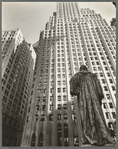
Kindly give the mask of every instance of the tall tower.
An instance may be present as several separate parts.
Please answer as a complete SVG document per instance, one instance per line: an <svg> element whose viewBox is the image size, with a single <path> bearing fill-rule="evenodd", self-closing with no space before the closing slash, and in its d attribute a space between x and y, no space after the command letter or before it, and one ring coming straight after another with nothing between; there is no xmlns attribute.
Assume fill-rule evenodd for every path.
<svg viewBox="0 0 118 149"><path fill-rule="evenodd" d="M45 30L40 33L39 41L34 46L37 56L34 74L34 77L31 90L27 113L22 140L21 146L77 146L79 145L80 127L79 115L77 103L77 99L70 96L70 90L69 81L73 74L79 71L79 67L83 64L87 65L89 70L97 74L101 84L105 96L102 102L103 102L102 107L107 126L111 129L114 129L113 123L115 122L116 114L116 96L116 82L115 78L116 68L116 39L115 28L108 25L106 21L102 18L100 14L95 14L94 11L87 8L83 9L79 8L76 2L59 2L57 5L57 12L54 12L52 17L49 18L49 22L45 25Z"/></svg>
<svg viewBox="0 0 118 149"><path fill-rule="evenodd" d="M29 95L29 90L32 80L36 56L35 52L32 46L27 44L19 28L18 30L8 31L3 31L2 34L2 146L19 146L21 141L23 129L23 125L24 123L27 106L27 102Z"/></svg>

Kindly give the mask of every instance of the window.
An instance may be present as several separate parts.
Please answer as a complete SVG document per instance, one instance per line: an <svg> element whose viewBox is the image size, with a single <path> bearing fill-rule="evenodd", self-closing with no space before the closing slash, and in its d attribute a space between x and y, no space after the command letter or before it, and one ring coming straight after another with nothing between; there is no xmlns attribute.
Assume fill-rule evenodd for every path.
<svg viewBox="0 0 118 149"><path fill-rule="evenodd" d="M58 110L61 110L61 104L58 104Z"/></svg>
<svg viewBox="0 0 118 149"><path fill-rule="evenodd" d="M108 70L107 66L106 68L105 66L105 70Z"/></svg>
<svg viewBox="0 0 118 149"><path fill-rule="evenodd" d="M102 83L106 83L105 79L101 79L102 81Z"/></svg>
<svg viewBox="0 0 118 149"><path fill-rule="evenodd" d="M10 79L9 78L9 83L12 84L12 80Z"/></svg>
<svg viewBox="0 0 118 149"><path fill-rule="evenodd" d="M49 121L53 121L53 114L50 114L49 117Z"/></svg>
<svg viewBox="0 0 118 149"><path fill-rule="evenodd" d="M62 92L61 91L61 88L58 88L58 93Z"/></svg>
<svg viewBox="0 0 118 149"><path fill-rule="evenodd" d="M110 108L113 108L113 104L110 102L109 104Z"/></svg>
<svg viewBox="0 0 118 149"><path fill-rule="evenodd" d="M60 67L60 63L57 63L57 66Z"/></svg>
<svg viewBox="0 0 118 149"><path fill-rule="evenodd" d="M76 114L74 112L72 115L72 120L76 120Z"/></svg>
<svg viewBox="0 0 118 149"><path fill-rule="evenodd" d="M4 74L4 78L7 79L8 76L5 72Z"/></svg>
<svg viewBox="0 0 118 149"><path fill-rule="evenodd" d="M105 91L109 91L108 90L107 86L104 86Z"/></svg>
<svg viewBox="0 0 118 149"><path fill-rule="evenodd" d="M39 105L36 105L36 110L39 111ZM29 106L29 108L30 108L30 107Z"/></svg>
<svg viewBox="0 0 118 149"><path fill-rule="evenodd" d="M61 78L61 75L59 74L57 74L58 78Z"/></svg>
<svg viewBox="0 0 118 149"><path fill-rule="evenodd" d="M104 110L105 109L109 108L108 107L106 103L103 103Z"/></svg>
<svg viewBox="0 0 118 149"><path fill-rule="evenodd" d="M115 112L112 112L112 115L115 120L116 116Z"/></svg>
<svg viewBox="0 0 118 149"><path fill-rule="evenodd" d="M41 121L45 121L45 115L42 115Z"/></svg>
<svg viewBox="0 0 118 149"><path fill-rule="evenodd" d="M112 90L115 91L115 86L112 86Z"/></svg>
<svg viewBox="0 0 118 149"><path fill-rule="evenodd" d="M110 73L108 73L107 74L110 78Z"/></svg>
<svg viewBox="0 0 118 149"><path fill-rule="evenodd" d="M64 120L67 120L67 114L64 114Z"/></svg>
<svg viewBox="0 0 118 149"><path fill-rule="evenodd" d="M33 95L33 91L32 90L31 95Z"/></svg>
<svg viewBox="0 0 118 149"><path fill-rule="evenodd" d="M40 133L39 138L39 142L38 146L43 146L43 133Z"/></svg>
<svg viewBox="0 0 118 149"><path fill-rule="evenodd" d="M24 109L24 105L22 104L21 108Z"/></svg>
<svg viewBox="0 0 118 149"><path fill-rule="evenodd" d="M32 89L34 86L34 84L32 84Z"/></svg>
<svg viewBox="0 0 118 149"><path fill-rule="evenodd" d="M4 95L2 100L3 100L5 103L7 99Z"/></svg>
<svg viewBox="0 0 118 149"><path fill-rule="evenodd" d="M63 85L66 85L66 81L64 79L63 81Z"/></svg>
<svg viewBox="0 0 118 149"><path fill-rule="evenodd" d="M74 146L78 146L79 145L78 140L78 138L76 136L74 139Z"/></svg>
<svg viewBox="0 0 118 149"><path fill-rule="evenodd" d="M36 144L36 136L34 132L32 135L31 146L35 146Z"/></svg>
<svg viewBox="0 0 118 149"><path fill-rule="evenodd" d="M6 72L9 73L9 69L7 68L6 67Z"/></svg>
<svg viewBox="0 0 118 149"><path fill-rule="evenodd" d="M8 104L10 107L12 103L9 99Z"/></svg>
<svg viewBox="0 0 118 149"><path fill-rule="evenodd" d="M71 106L71 110L75 110L75 105L73 103Z"/></svg>
<svg viewBox="0 0 118 149"><path fill-rule="evenodd" d="M103 73L100 73L100 76L103 77Z"/></svg>
<svg viewBox="0 0 118 149"><path fill-rule="evenodd" d="M66 88L63 88L63 92L66 92Z"/></svg>
<svg viewBox="0 0 118 149"><path fill-rule="evenodd" d="M103 65L106 65L106 62L103 62Z"/></svg>
<svg viewBox="0 0 118 149"><path fill-rule="evenodd" d="M17 99L15 97L14 102L17 103Z"/></svg>
<svg viewBox="0 0 118 149"><path fill-rule="evenodd" d="M53 111L53 105L50 105L50 111Z"/></svg>
<svg viewBox="0 0 118 149"><path fill-rule="evenodd" d="M65 95L64 97L63 95L63 101L66 101L67 100Z"/></svg>
<svg viewBox="0 0 118 149"><path fill-rule="evenodd" d="M58 101L61 101L61 96L58 96Z"/></svg>
<svg viewBox="0 0 118 149"><path fill-rule="evenodd" d="M109 98L110 100L110 95L108 94L106 94L108 100Z"/></svg>
<svg viewBox="0 0 118 149"><path fill-rule="evenodd" d="M64 146L69 146L69 138L67 137L68 138L64 138Z"/></svg>
<svg viewBox="0 0 118 149"><path fill-rule="evenodd" d="M3 85L4 85L6 81L3 79L2 80Z"/></svg>
<svg viewBox="0 0 118 149"><path fill-rule="evenodd" d="M112 79L109 79L110 83L113 83Z"/></svg>
<svg viewBox="0 0 118 149"><path fill-rule="evenodd" d="M110 115L109 112L106 112L106 115L107 119L110 119Z"/></svg>
<svg viewBox="0 0 118 149"><path fill-rule="evenodd" d="M57 144L58 146L62 146L62 134L61 130L58 130L57 133Z"/></svg>
<svg viewBox="0 0 118 149"><path fill-rule="evenodd" d="M63 104L63 109L67 109L67 104Z"/></svg>
<svg viewBox="0 0 118 149"><path fill-rule="evenodd" d="M12 91L13 95L15 91L13 88Z"/></svg>
<svg viewBox="0 0 118 149"><path fill-rule="evenodd" d="M53 93L54 91L54 89L52 87L50 90L50 93Z"/></svg>
<svg viewBox="0 0 118 149"><path fill-rule="evenodd" d="M5 95L8 95L9 93L6 89L5 91Z"/></svg>
<svg viewBox="0 0 118 149"><path fill-rule="evenodd" d="M13 95L11 93L10 95L10 99L13 99Z"/></svg>
<svg viewBox="0 0 118 149"><path fill-rule="evenodd" d="M46 105L42 105L42 111L45 111ZM52 106L51 108L53 108ZM53 106L53 105L52 105ZM52 110L51 111L52 111Z"/></svg>
<svg viewBox="0 0 118 149"><path fill-rule="evenodd" d="M62 74L62 77L65 78L65 74Z"/></svg>
<svg viewBox="0 0 118 149"><path fill-rule="evenodd" d="M67 138L68 136L68 124L64 124L64 138Z"/></svg>
<svg viewBox="0 0 118 149"><path fill-rule="evenodd" d="M34 121L38 121L38 115L35 115L34 117Z"/></svg>
<svg viewBox="0 0 118 149"><path fill-rule="evenodd" d="M28 112L30 112L30 108L32 107L29 107L28 110Z"/></svg>
<svg viewBox="0 0 118 149"><path fill-rule="evenodd" d="M58 85L61 85L61 81L58 81Z"/></svg>
<svg viewBox="0 0 118 149"><path fill-rule="evenodd" d="M58 114L58 120L61 120L61 114Z"/></svg>
<svg viewBox="0 0 118 149"><path fill-rule="evenodd" d="M50 101L53 101L53 96L50 96Z"/></svg>
<svg viewBox="0 0 118 149"><path fill-rule="evenodd" d="M10 112L10 108L8 107L7 106L6 113L8 114Z"/></svg>

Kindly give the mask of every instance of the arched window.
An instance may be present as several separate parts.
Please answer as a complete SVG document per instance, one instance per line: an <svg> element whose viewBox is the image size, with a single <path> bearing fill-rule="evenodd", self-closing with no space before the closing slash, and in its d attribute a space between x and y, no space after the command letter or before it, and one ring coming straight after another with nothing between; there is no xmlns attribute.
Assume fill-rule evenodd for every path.
<svg viewBox="0 0 118 149"><path fill-rule="evenodd" d="M38 146L43 146L43 133L40 133L39 138L39 142Z"/></svg>
<svg viewBox="0 0 118 149"><path fill-rule="evenodd" d="M62 124L58 123L57 128L57 144L58 146L62 146L62 130L61 125Z"/></svg>
<svg viewBox="0 0 118 149"><path fill-rule="evenodd" d="M32 135L31 146L36 146L36 136L34 132Z"/></svg>
<svg viewBox="0 0 118 149"><path fill-rule="evenodd" d="M64 146L69 146L69 142L68 131L68 124L64 124Z"/></svg>

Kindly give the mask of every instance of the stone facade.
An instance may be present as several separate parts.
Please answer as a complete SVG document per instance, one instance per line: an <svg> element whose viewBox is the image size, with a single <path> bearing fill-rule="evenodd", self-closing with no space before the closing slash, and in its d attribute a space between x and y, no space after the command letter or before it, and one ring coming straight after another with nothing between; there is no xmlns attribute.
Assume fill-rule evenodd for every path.
<svg viewBox="0 0 118 149"><path fill-rule="evenodd" d="M46 23L45 30L40 33L40 37L38 42L34 46L37 56L32 87L29 100L24 129L21 146L23 147L38 146L81 146L81 132L77 102L77 98L70 95L70 90L69 81L73 74L79 71L79 67L83 64L87 65L88 69L93 72L96 73L103 89L104 95L105 96L103 100L102 107L106 123L108 127L111 131L114 131L114 123L116 119L116 62L116 32L115 27L112 27L107 24L106 20L102 18L100 14L96 14L93 9L92 11L88 8L79 8L76 2L59 2L57 5L57 12L54 12L52 17L49 18L49 22Z"/></svg>
<svg viewBox="0 0 118 149"><path fill-rule="evenodd" d="M2 34L2 146L20 146L22 136L23 128L27 106L28 99L29 95L29 90L31 85L36 56L35 52L32 46L27 44L20 30L21 29L18 29L14 31L3 31Z"/></svg>

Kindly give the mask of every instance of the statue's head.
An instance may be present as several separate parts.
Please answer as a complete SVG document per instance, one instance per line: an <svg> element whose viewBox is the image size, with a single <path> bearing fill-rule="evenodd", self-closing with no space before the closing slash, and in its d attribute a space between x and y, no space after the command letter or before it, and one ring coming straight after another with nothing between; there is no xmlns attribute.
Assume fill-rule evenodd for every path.
<svg viewBox="0 0 118 149"><path fill-rule="evenodd" d="M88 71L87 67L85 65L81 65L80 67L80 71Z"/></svg>

